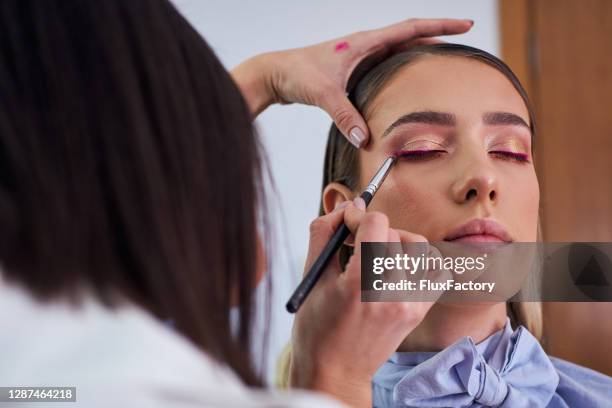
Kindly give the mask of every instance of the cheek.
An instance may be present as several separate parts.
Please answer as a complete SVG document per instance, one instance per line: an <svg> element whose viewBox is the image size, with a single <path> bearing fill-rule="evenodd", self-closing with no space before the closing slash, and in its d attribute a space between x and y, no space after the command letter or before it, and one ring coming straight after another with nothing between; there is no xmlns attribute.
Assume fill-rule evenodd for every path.
<svg viewBox="0 0 612 408"><path fill-rule="evenodd" d="M512 214L514 225L516 225L516 240L526 242L535 242L537 238L537 229L539 217L539 200L540 194L538 181L535 173L531 176L526 178L520 182L510 184L507 198L510 205L509 213Z"/></svg>
<svg viewBox="0 0 612 408"><path fill-rule="evenodd" d="M430 176L425 186L419 179L400 171L390 173L369 207L370 210L384 212L389 218L391 227L422 235L432 240L433 224L432 220L436 219L436 215L446 210L440 207L443 201L439 192L441 188L436 188L436 181Z"/></svg>

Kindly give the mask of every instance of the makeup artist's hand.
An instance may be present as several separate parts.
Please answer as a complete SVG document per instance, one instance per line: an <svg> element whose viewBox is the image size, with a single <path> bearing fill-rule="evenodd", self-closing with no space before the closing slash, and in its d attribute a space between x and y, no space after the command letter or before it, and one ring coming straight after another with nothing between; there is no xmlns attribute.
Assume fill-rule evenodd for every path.
<svg viewBox="0 0 612 408"><path fill-rule="evenodd" d="M269 105L275 103L287 104L296 102L320 107L330 115L340 130L352 144L358 147L365 145L370 137L366 123L348 99L346 95L347 81L359 63L367 59L361 70L390 54L417 44L441 42L433 36L459 34L468 31L474 23L469 20L445 19L410 19L378 29L358 32L336 39L307 47L267 53L256 56L244 62L231 71L246 100L254 117L261 112Z"/></svg>
<svg viewBox="0 0 612 408"><path fill-rule="evenodd" d="M306 266L307 271L343 220L352 232L355 245L355 252L347 264L343 273L337 258L333 259L296 315L293 331L290 383L292 387L313 389L333 395L352 406L371 406L371 381L375 372L397 348L407 335L422 321L433 302L361 302L361 242L428 242L423 236L390 228L388 218L382 213L365 211L364 201L360 197L355 204L351 203L315 220L311 225L309 250Z"/></svg>

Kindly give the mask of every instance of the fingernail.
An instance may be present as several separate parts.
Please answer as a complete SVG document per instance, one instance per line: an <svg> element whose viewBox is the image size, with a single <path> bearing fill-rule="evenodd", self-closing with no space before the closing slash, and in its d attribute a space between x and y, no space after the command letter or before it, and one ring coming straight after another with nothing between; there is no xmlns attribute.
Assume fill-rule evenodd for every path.
<svg viewBox="0 0 612 408"><path fill-rule="evenodd" d="M474 20L470 20L472 19L468 20L470 23L472 27L474 24Z"/></svg>
<svg viewBox="0 0 612 408"><path fill-rule="evenodd" d="M354 145L355 147L360 148L363 143L364 142L366 137L364 132L359 127L355 126L349 131L349 135L348 139L350 143Z"/></svg>
<svg viewBox="0 0 612 408"><path fill-rule="evenodd" d="M361 210L365 210L366 208L365 201L360 197L356 197L353 201L354 206L357 208Z"/></svg>
<svg viewBox="0 0 612 408"><path fill-rule="evenodd" d="M341 210L347 207L350 202L351 201L342 201L344 202L337 203L335 207L334 208L333 212L336 212Z"/></svg>

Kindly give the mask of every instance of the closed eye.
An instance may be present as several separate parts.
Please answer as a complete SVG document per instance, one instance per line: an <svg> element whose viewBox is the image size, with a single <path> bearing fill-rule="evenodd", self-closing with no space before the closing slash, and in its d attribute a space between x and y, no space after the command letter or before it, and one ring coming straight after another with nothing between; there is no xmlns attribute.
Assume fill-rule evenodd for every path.
<svg viewBox="0 0 612 408"><path fill-rule="evenodd" d="M398 152L394 155L397 157L404 160L415 161L431 159L438 157L447 152L444 150L407 150ZM524 153L504 151L491 151L490 154L503 160L513 161L521 163L529 163L528 155Z"/></svg>
<svg viewBox="0 0 612 408"><path fill-rule="evenodd" d="M413 161L421 160L430 159L441 156L446 151L442 150L412 150L408 151L402 151L395 153L396 157L407 160L415 160Z"/></svg>
<svg viewBox="0 0 612 408"><path fill-rule="evenodd" d="M503 151L491 151L489 153L503 160L507 160L514 161L522 163L527 163L529 162L528 155L524 153L513 152Z"/></svg>

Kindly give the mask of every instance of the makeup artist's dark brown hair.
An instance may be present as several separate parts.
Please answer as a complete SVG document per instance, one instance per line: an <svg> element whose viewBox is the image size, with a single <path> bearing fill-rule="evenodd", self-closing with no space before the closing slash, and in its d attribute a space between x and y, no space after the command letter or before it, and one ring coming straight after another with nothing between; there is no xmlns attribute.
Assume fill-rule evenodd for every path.
<svg viewBox="0 0 612 408"><path fill-rule="evenodd" d="M392 56L371 69L360 79L355 81L352 77L351 82L356 82L356 86L349 93L351 101L367 120L368 110L370 104L384 87L400 69L425 57L430 55L453 56L474 59L491 66L503 74L512 84L524 101L529 113L532 142L536 135L535 121L535 114L526 92L517 77L503 61L491 54L479 49L464 45L443 43L439 44L418 46ZM336 182L346 185L353 191L357 191L359 177L359 151L352 146L333 123L329 132L324 162L322 191L329 183ZM541 337L542 329L540 303L525 303L509 303L510 313L514 323L523 324L537 337ZM351 247L343 246L339 254L341 262L346 263L350 255ZM324 214L323 204L321 199L320 215Z"/></svg>
<svg viewBox="0 0 612 408"><path fill-rule="evenodd" d="M250 345L259 203L262 196L261 154L247 107L237 87L205 41L167 0L48 1L4 0L0 3L0 258L6 279L21 284L40 299L79 299L84 287L109 307L118 306L125 297L145 307L160 319L172 319L173 327L214 358L227 364L249 384L261 383L251 368ZM235 327L229 323L232 300L239 304L239 317Z"/></svg>

